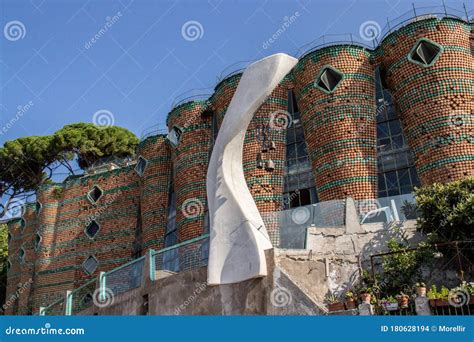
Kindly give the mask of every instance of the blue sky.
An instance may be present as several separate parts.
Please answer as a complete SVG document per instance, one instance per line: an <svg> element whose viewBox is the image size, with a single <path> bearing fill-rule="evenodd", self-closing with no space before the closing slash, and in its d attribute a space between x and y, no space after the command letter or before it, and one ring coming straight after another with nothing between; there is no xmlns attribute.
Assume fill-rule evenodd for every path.
<svg viewBox="0 0 474 342"><path fill-rule="evenodd" d="M358 32L364 23L374 21L384 28L387 18L393 19L412 9L412 1L358 0L309 1L305 0L250 1L192 0L159 1L145 0L1 0L0 73L0 143L22 136L50 134L67 124L77 122L93 122L94 112L110 113L115 125L124 126L139 136L151 126L163 123L177 96L187 92L188 95L211 92L223 70L231 71L235 62L253 60L278 52L285 52L295 56L299 48L325 34L353 34L355 40L362 40ZM463 0L445 0L447 6L462 10ZM285 22L292 21L272 43L267 42ZM442 1L416 1L416 6L440 6ZM188 32L182 28L187 24L192 26ZM110 23L105 33L98 33ZM96 33L99 38L91 42Z"/></svg>

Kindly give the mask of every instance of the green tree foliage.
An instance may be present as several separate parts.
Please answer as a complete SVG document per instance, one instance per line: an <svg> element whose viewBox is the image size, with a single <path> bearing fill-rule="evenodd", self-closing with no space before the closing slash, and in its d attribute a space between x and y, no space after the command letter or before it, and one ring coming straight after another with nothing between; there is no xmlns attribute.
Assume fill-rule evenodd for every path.
<svg viewBox="0 0 474 342"><path fill-rule="evenodd" d="M139 142L135 135L123 128L115 126L105 127L99 127L93 124L79 123L77 124L67 125L53 135L53 146L57 152L69 157L71 153L77 155L78 159L78 163L81 168L87 167L99 159L105 157L114 155L120 157L132 156L136 146Z"/></svg>
<svg viewBox="0 0 474 342"><path fill-rule="evenodd" d="M474 178L469 178L464 180L443 184L435 184L431 186L417 189L415 193L418 209L420 216L417 222L417 227L424 233L430 233L435 237L431 238L440 242L474 240Z"/></svg>
<svg viewBox="0 0 474 342"><path fill-rule="evenodd" d="M0 150L0 196L8 195L11 199L21 193L34 191L39 185L50 180L56 170L61 167L66 167L70 173L75 174L70 161L76 160L80 168L84 169L102 158L112 156L125 157L133 155L139 140L135 135L126 129L114 126L102 127L89 123L79 123L65 126L51 136L38 136L24 137L11 141L7 141Z"/></svg>
<svg viewBox="0 0 474 342"><path fill-rule="evenodd" d="M8 229L6 224L0 224L0 306L5 302L6 294L7 270L8 248Z"/></svg>
<svg viewBox="0 0 474 342"><path fill-rule="evenodd" d="M44 178L44 169L54 161L54 151L49 150L52 140L50 136L42 137L33 136L20 138L12 141L7 141L0 150L0 167L2 171L0 182L2 193L11 187L18 192L22 189L27 191L35 188Z"/></svg>
<svg viewBox="0 0 474 342"><path fill-rule="evenodd" d="M422 242L413 247L411 247L407 240L398 241L396 238L392 238L387 242L387 246L390 253L382 258L382 263L384 275L384 292L388 294L393 293L397 294L404 291L406 292L415 282L422 280L421 272L420 270L423 265L427 265L431 263L433 259L433 251L428 242Z"/></svg>

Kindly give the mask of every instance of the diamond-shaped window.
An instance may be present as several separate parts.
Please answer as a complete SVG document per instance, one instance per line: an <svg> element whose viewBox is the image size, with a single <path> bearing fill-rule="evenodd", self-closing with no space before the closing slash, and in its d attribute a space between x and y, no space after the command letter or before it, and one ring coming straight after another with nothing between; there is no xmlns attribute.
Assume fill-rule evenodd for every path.
<svg viewBox="0 0 474 342"><path fill-rule="evenodd" d="M92 220L85 229L85 234L90 238L94 238L98 232L100 228L99 224L94 220Z"/></svg>
<svg viewBox="0 0 474 342"><path fill-rule="evenodd" d="M20 222L20 228L22 232L23 232L26 226L26 221L22 218Z"/></svg>
<svg viewBox="0 0 474 342"><path fill-rule="evenodd" d="M316 79L315 86L327 93L331 93L334 92L342 80L344 75L336 69L330 66L325 66L321 71Z"/></svg>
<svg viewBox="0 0 474 342"><path fill-rule="evenodd" d="M42 204L38 201L36 201L35 205L35 209L38 214L42 208Z"/></svg>
<svg viewBox="0 0 474 342"><path fill-rule="evenodd" d="M20 247L19 254L20 262L23 263L24 263L26 254L26 252L23 247L21 249Z"/></svg>
<svg viewBox="0 0 474 342"><path fill-rule="evenodd" d="M97 268L98 264L98 260L93 256L89 256L84 262L82 266L84 271L88 274L90 275L94 273Z"/></svg>
<svg viewBox="0 0 474 342"><path fill-rule="evenodd" d="M94 186L89 192L87 198L88 196L89 201L90 201L94 204L96 204L103 194L103 192L98 186Z"/></svg>
<svg viewBox="0 0 474 342"><path fill-rule="evenodd" d="M433 65L436 61L440 55L443 49L440 45L430 40L426 39L420 39L415 45L411 51L410 51L408 59L412 62L426 67Z"/></svg>
<svg viewBox="0 0 474 342"><path fill-rule="evenodd" d="M82 307L86 307L90 305L93 301L93 294L89 293L87 293L82 297L81 302L80 301Z"/></svg>
<svg viewBox="0 0 474 342"><path fill-rule="evenodd" d="M173 127L171 131L168 133L167 138L173 147L175 147L179 144L180 138L182 134L182 130L181 129L177 127Z"/></svg>
<svg viewBox="0 0 474 342"><path fill-rule="evenodd" d="M135 167L135 170L139 176L143 176L147 163L147 162L144 158L140 156L137 161L137 163Z"/></svg>
<svg viewBox="0 0 474 342"><path fill-rule="evenodd" d="M34 247L36 251L39 247L42 240L42 238L40 234L39 233L35 233L34 242Z"/></svg>

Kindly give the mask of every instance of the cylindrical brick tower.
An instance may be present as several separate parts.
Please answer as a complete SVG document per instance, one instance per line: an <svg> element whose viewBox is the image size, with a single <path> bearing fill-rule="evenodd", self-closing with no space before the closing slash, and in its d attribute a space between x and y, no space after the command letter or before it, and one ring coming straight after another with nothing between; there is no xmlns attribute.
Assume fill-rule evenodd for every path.
<svg viewBox="0 0 474 342"><path fill-rule="evenodd" d="M275 89L255 114L250 123L246 133L243 150L243 166L245 179L259 211L263 215L273 212L282 210L284 169L285 162L286 129L291 123L291 119L287 111L288 88L291 82L286 78ZM267 230L273 243L278 243L278 227L267 223Z"/></svg>
<svg viewBox="0 0 474 342"><path fill-rule="evenodd" d="M155 135L147 138L141 142L137 147L137 164L135 168L140 177L140 206L142 233L142 239L143 253L150 248L157 250L164 247L163 241L166 227L168 202L169 196L169 188L171 173L171 155L170 146L166 139L166 135ZM142 170L142 162L144 166Z"/></svg>
<svg viewBox="0 0 474 342"><path fill-rule="evenodd" d="M212 108L215 116L216 115L218 126L219 127L221 126L225 113L232 99L241 77L242 77L242 73L237 73L226 78L222 80L215 86L214 93L209 100L212 104Z"/></svg>
<svg viewBox="0 0 474 342"><path fill-rule="evenodd" d="M36 254L34 281L33 285L34 293L33 306L36 313L40 306L45 306L52 303L63 295L73 281L73 273L61 274L61 280L67 284L64 286L53 286L55 276L52 265L53 252L53 248L56 244L56 233L55 228L59 205L62 189L61 185L42 185L37 192L37 201L40 207L38 213L38 226L37 233L41 238Z"/></svg>
<svg viewBox="0 0 474 342"><path fill-rule="evenodd" d="M415 158L415 163L422 185L458 180L474 175L474 152L473 143L474 121L474 60L470 39L471 25L461 20L450 18L439 19L431 18L413 22L386 37L381 44L377 52L378 58L381 62L386 82L394 96L408 141Z"/></svg>
<svg viewBox="0 0 474 342"><path fill-rule="evenodd" d="M377 198L375 95L374 68L371 62L370 52L361 47L350 45L335 45L316 50L302 57L294 70L295 91L301 113L301 118L315 177L319 200L326 201L351 197L355 199Z"/></svg>
<svg viewBox="0 0 474 342"><path fill-rule="evenodd" d="M282 210L283 178L285 159L286 125L291 123L287 110L288 89L292 87L291 80L288 76L272 93L262 106L258 109L251 121L246 133L243 150L243 166L246 182L261 214ZM215 88L215 92L211 98L213 111L217 118L219 128L222 123L224 116L237 87L242 74L238 73L230 76L221 81ZM277 226L268 226L267 229L273 242L278 243Z"/></svg>
<svg viewBox="0 0 474 342"><path fill-rule="evenodd" d="M30 296L35 279L35 269L36 253L35 236L38 226L37 212L35 204L27 204L22 208L17 208L23 212L20 218L13 220L8 223L9 243L8 260L9 264L8 277L5 305L5 313L10 314L27 315L33 313L33 302Z"/></svg>
<svg viewBox="0 0 474 342"><path fill-rule="evenodd" d="M171 152L174 190L176 195L176 218L178 242L180 242L200 236L204 233L205 210L207 205L206 192L206 178L211 144L211 117L202 114L209 106L209 101L191 101L179 105L170 112L167 119L168 128L176 138L175 146L171 147Z"/></svg>

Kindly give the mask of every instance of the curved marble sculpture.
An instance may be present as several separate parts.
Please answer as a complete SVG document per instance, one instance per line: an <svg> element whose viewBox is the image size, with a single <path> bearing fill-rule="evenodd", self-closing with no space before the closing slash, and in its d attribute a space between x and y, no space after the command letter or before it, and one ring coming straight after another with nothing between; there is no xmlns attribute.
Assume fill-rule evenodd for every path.
<svg viewBox="0 0 474 342"><path fill-rule="evenodd" d="M285 54L276 54L253 63L245 70L234 95L227 110L216 140L209 165L207 176L207 191L210 221L210 248L208 266L208 284L213 285L234 283L267 275L267 269L264 251L273 247L271 243L263 221L245 180L242 162L243 147L246 130L257 109L262 105L274 89L297 63L297 59Z"/></svg>

